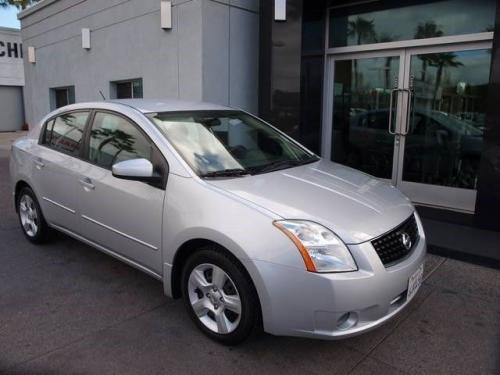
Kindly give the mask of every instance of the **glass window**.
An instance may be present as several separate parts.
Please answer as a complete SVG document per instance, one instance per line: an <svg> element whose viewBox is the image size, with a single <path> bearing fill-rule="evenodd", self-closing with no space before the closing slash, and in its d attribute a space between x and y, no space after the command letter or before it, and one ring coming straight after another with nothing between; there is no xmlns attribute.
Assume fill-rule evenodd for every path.
<svg viewBox="0 0 500 375"><path fill-rule="evenodd" d="M50 89L51 91L50 95L51 107L51 111L61 107L71 104L75 103L75 91L74 86L67 86L69 87L54 88Z"/></svg>
<svg viewBox="0 0 500 375"><path fill-rule="evenodd" d="M196 112L161 113L152 116L152 120L164 134L195 172L201 175L208 173L236 169L244 169L251 173L258 173L270 166L280 162L295 164L317 160L315 156L297 145L263 122L245 113L236 111L198 111Z"/></svg>
<svg viewBox="0 0 500 375"><path fill-rule="evenodd" d="M470 189L476 189L477 185L483 141L491 60L491 50L475 50L413 55L411 61L411 74L414 78L415 93L411 114L409 132L406 140L403 175L403 180L421 183Z"/></svg>
<svg viewBox="0 0 500 375"><path fill-rule="evenodd" d="M53 126L55 119L54 119L47 121L45 128L42 138L41 143L44 144L49 144L53 128Z"/></svg>
<svg viewBox="0 0 500 375"><path fill-rule="evenodd" d="M61 107L69 104L69 96L68 89L56 89L55 92L56 108L60 108Z"/></svg>
<svg viewBox="0 0 500 375"><path fill-rule="evenodd" d="M400 60L398 56L389 56L385 57L365 58L335 61L335 68L332 147L332 161L347 165L380 178L391 179L393 166L394 138L388 131L391 91L398 77Z"/></svg>
<svg viewBox="0 0 500 375"><path fill-rule="evenodd" d="M90 112L73 112L59 116L47 124L45 135L44 143L54 149L65 153L74 156L78 155L79 153L85 127Z"/></svg>
<svg viewBox="0 0 500 375"><path fill-rule="evenodd" d="M112 97L116 99L122 99L143 98L143 88L142 79L136 79L132 80L113 82L111 83L112 89Z"/></svg>
<svg viewBox="0 0 500 375"><path fill-rule="evenodd" d="M136 80L132 81L132 92L133 98L143 98L143 90L142 79L138 80Z"/></svg>
<svg viewBox="0 0 500 375"><path fill-rule="evenodd" d="M122 82L116 84L116 96L118 99L133 98L132 87L132 83L130 82Z"/></svg>
<svg viewBox="0 0 500 375"><path fill-rule="evenodd" d="M133 159L143 158L151 160L152 150L152 144L140 130L133 124L124 118L110 113L96 113L91 132L90 139L89 160L97 165L107 169L111 169L112 165L118 162Z"/></svg>
<svg viewBox="0 0 500 375"><path fill-rule="evenodd" d="M493 31L495 20L496 0L476 0L406 1L385 0L351 6L333 7L330 11L330 24L329 47L337 47L406 40L419 39Z"/></svg>

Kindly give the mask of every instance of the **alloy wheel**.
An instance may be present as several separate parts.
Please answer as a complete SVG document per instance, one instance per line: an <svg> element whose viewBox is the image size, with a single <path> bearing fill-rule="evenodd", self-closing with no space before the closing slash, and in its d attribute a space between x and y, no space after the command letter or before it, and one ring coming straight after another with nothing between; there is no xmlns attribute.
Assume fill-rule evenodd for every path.
<svg viewBox="0 0 500 375"><path fill-rule="evenodd" d="M39 228L40 223L37 209L33 200L30 196L25 194L20 198L19 209L20 216L22 225L25 232L28 236L33 237L37 235Z"/></svg>
<svg viewBox="0 0 500 375"><path fill-rule="evenodd" d="M190 302L194 312L203 325L213 332L220 334L227 334L233 332L238 326L241 318L242 310L242 306L241 299L235 284L223 269L213 264L205 263L197 266L191 271L188 282L188 293Z"/></svg>

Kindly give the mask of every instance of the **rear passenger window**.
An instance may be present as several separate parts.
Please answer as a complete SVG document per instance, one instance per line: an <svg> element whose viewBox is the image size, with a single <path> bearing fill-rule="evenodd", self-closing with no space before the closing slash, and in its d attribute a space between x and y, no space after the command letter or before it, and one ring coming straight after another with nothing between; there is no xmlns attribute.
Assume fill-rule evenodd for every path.
<svg viewBox="0 0 500 375"><path fill-rule="evenodd" d="M132 159L143 158L151 161L152 149L152 144L141 132L136 126L127 120L120 116L108 113L96 113L91 131L90 139L89 160L97 165L107 169L111 169L112 165L118 162Z"/></svg>
<svg viewBox="0 0 500 375"><path fill-rule="evenodd" d="M73 156L78 156L81 146L86 123L90 112L74 112L61 115L48 122L45 131L44 144L53 149L67 154Z"/></svg>

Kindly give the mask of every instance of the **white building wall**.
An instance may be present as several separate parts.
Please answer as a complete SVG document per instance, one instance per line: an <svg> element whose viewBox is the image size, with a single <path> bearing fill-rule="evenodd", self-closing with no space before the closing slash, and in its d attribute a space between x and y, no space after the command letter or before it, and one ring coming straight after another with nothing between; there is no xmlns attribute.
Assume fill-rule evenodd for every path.
<svg viewBox="0 0 500 375"><path fill-rule="evenodd" d="M31 126L50 111L50 88L74 85L76 102L101 100L99 89L109 99L110 81L138 78L143 78L143 98L174 98L211 101L216 103L234 105L256 113L258 93L258 0L245 1L225 0L174 0L172 11L172 30L162 30L160 22L160 0L45 0L20 14L21 22L26 76L25 101L27 121ZM84 50L81 45L81 28L89 28L91 32L91 50ZM36 63L27 62L27 49L30 45L35 47ZM218 43L221 36L226 38L224 43ZM220 21L223 27L215 24Z"/></svg>
<svg viewBox="0 0 500 375"><path fill-rule="evenodd" d="M22 88L24 85L24 72L23 65L21 35L19 30L0 27L0 132L20 130L24 123L24 118Z"/></svg>

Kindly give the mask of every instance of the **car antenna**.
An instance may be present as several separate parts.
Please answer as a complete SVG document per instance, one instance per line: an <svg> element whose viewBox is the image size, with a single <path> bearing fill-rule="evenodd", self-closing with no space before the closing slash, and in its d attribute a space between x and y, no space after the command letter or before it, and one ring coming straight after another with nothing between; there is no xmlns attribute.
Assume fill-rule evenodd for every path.
<svg viewBox="0 0 500 375"><path fill-rule="evenodd" d="M103 99L103 100L107 100L106 99L104 95L100 89L99 92L101 96Z"/></svg>

